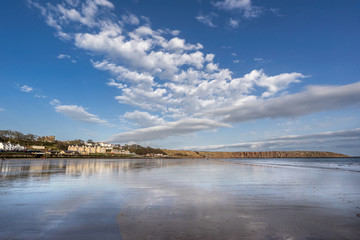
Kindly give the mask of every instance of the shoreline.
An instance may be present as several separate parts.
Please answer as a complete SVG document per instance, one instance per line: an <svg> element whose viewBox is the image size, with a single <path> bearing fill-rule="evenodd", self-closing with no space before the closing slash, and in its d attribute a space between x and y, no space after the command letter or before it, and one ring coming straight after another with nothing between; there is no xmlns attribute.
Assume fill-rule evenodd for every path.
<svg viewBox="0 0 360 240"><path fill-rule="evenodd" d="M34 153L18 152L0 152L0 159L20 159L22 158L31 159L29 158L38 159L44 158L49 159L62 159L66 158L77 159L91 158L102 159L228 159L232 158L237 159L265 159L288 158L359 158L359 156L350 156L338 153L314 151L281 151L247 152L204 152L192 151L170 150L162 149L168 155L160 156L151 156L135 155L131 154L129 155L117 154L119 155L111 154L97 154L79 155L81 154L72 155L41 152Z"/></svg>

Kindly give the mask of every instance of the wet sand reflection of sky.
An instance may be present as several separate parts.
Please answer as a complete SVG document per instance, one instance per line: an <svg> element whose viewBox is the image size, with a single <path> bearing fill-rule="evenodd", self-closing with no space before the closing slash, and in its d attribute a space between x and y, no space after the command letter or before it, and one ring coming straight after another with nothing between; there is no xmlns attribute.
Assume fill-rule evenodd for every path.
<svg viewBox="0 0 360 240"><path fill-rule="evenodd" d="M242 239L299 239L312 238L329 239L342 238L355 239L359 234L359 221L355 214L360 213L360 191L357 186L360 181L360 173L325 169L254 166L237 164L230 161L208 160L173 160L157 159L121 160L63 159L61 160L10 160L3 162L0 167L0 203L2 217L0 231L0 238L37 239L64 239L95 239L99 237L109 239Z"/></svg>

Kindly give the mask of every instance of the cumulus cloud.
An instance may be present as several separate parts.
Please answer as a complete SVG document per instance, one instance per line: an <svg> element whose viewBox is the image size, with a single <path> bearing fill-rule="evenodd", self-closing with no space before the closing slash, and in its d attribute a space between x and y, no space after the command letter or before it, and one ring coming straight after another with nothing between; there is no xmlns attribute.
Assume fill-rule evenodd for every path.
<svg viewBox="0 0 360 240"><path fill-rule="evenodd" d="M115 7L107 0L88 0L82 4L76 1L67 1L57 5L47 4L43 6L30 0L32 6L40 10L47 23L55 29L59 38L69 40L78 48L91 53L93 66L97 69L108 72L112 75L107 85L118 89L119 93L114 98L122 104L126 104L134 107L136 111L127 114L127 119L132 121L139 126L149 126L151 120L160 123L165 117L173 122L163 124L169 128L174 127L181 127L181 119L193 119L198 116L214 119L220 119L224 122L241 122L261 118L291 117L303 115L319 111L323 111L341 108L358 102L359 91L358 84L349 87L345 86L311 87L302 93L290 94L286 92L291 84L299 83L306 76L297 72L282 73L269 76L262 69L256 69L242 76L238 76L227 68L221 68L219 63L215 62L215 55L204 51L201 43L191 43L180 37L178 30L162 29L153 29L148 19L128 13L123 14L119 20L111 11ZM254 17L259 9L253 6L250 0L225 0L213 3L217 8L227 10L238 10L246 17ZM213 19L217 14L204 15L199 14L197 20L214 27ZM99 119L95 114L84 119L92 118L92 122L106 121ZM131 137L141 133L141 129L136 132L126 133ZM140 115L147 120L140 123ZM351 95L338 95L345 91ZM196 121L190 121L194 126L198 126ZM83 109L83 117L89 114ZM234 63L240 62L236 59ZM154 115L155 111L159 116Z"/></svg>
<svg viewBox="0 0 360 240"><path fill-rule="evenodd" d="M114 135L107 141L117 143L122 143L132 141L139 142L143 141L147 141L157 139L162 139L166 138L170 136L176 136L188 134L199 131L204 130L215 129L221 127L228 127L228 125L211 120L205 119L195 119L187 118L189 119L184 119L174 122L169 122L165 123L160 126L156 126L145 128L135 130Z"/></svg>
<svg viewBox="0 0 360 240"><path fill-rule="evenodd" d="M196 113L202 113L209 110L237 104L255 96L250 94L258 94L259 89L263 89L262 97L270 97L284 90L292 83L299 82L304 76L299 73L286 73L268 77L262 70L255 70L239 78L234 78L232 72L228 69L220 68L218 63L214 62L215 54L206 54L200 51L203 47L200 43L192 44L177 36L173 36L173 31L166 29L152 29L148 23L142 24L140 19L130 14L122 15L122 22L134 22L127 27L112 18L106 18L100 14L102 10L97 2L90 4L93 0L89 0L88 5L95 6L97 14L89 14L96 24L87 24L67 15L63 8L69 11L73 9L79 12L84 12L84 6L61 4L62 8L58 6L47 5L45 16L52 14L56 22L62 26L66 25L65 17L69 21L76 22L87 26L90 30L78 31L77 27L74 32L70 33L74 38L74 44L79 48L92 52L107 59L92 61L93 66L97 69L110 72L114 77L106 84L120 89L120 94L114 98L121 103L126 104L148 111L159 111L174 120L185 117L191 117ZM113 7L110 5L105 8ZM180 33L175 30L176 34Z"/></svg>
<svg viewBox="0 0 360 240"><path fill-rule="evenodd" d="M139 126L142 127L147 127L165 124L165 123L164 119L158 116L149 114L148 112L135 111L133 112L126 112L123 117L134 122Z"/></svg>
<svg viewBox="0 0 360 240"><path fill-rule="evenodd" d="M28 5L35 8L39 9L44 18L46 23L50 26L56 29L56 33L58 37L64 40L69 40L73 38L73 35L65 32L64 27L70 22L76 22L89 27L94 27L100 25L97 18L100 14L100 10L105 11L104 9L113 9L114 7L110 1L106 0L89 0L83 3L79 1L67 1L57 5L47 4L46 7L33 0L28 0Z"/></svg>
<svg viewBox="0 0 360 240"><path fill-rule="evenodd" d="M118 66L105 60L101 62L97 61L98 62L92 62L94 67L101 70L105 70L110 72L114 75L117 76L117 80L125 82L128 81L136 83L141 83L151 85L153 84L154 77L147 73L139 73L135 71L131 71L128 69L122 66Z"/></svg>
<svg viewBox="0 0 360 240"><path fill-rule="evenodd" d="M28 86L29 85L24 85L20 87L20 90L23 92L27 92L28 93L33 91L33 88Z"/></svg>
<svg viewBox="0 0 360 240"><path fill-rule="evenodd" d="M167 40L161 36L159 32L154 31L146 26L142 26L129 33L131 40L126 40L125 36L121 35L121 31L119 26L112 26L108 29L104 29L97 34L81 33L75 34L75 45L80 48L102 54L104 54L115 61L122 63L126 63L129 67L155 74L164 79L169 79L183 66L189 66L197 68L203 67L204 59L203 53L198 51L187 53L183 51L197 50L202 48L202 44L187 44L184 40L177 37ZM159 47L163 50L154 50Z"/></svg>
<svg viewBox="0 0 360 240"><path fill-rule="evenodd" d="M73 105L59 105L55 107L55 111L56 111L63 114L71 119L82 122L89 123L104 125L108 124L107 120L101 119L96 115L88 112L81 106Z"/></svg>
<svg viewBox="0 0 360 240"><path fill-rule="evenodd" d="M248 151L269 150L276 149L276 150L289 148L293 150L296 149L304 150L307 149L315 149L323 147L327 147L331 144L339 145L339 144L347 146L351 148L353 147L353 143L360 143L360 129L358 128L356 129L334 131L319 133L304 135L299 135L283 136L276 138L267 139L260 141L244 143L240 143L219 145L197 146L193 146L183 147L183 149L190 150L205 151L216 150L231 149L240 151L243 150Z"/></svg>
<svg viewBox="0 0 360 240"><path fill-rule="evenodd" d="M109 80L106 84L109 86L119 88L117 89L122 89L127 87L127 85L116 82L114 79L109 79Z"/></svg>

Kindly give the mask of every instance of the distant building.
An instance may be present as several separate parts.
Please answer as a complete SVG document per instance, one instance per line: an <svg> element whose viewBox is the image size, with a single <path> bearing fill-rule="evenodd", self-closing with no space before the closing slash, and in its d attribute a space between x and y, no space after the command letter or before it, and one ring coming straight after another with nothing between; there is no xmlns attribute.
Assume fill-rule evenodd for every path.
<svg viewBox="0 0 360 240"><path fill-rule="evenodd" d="M43 142L51 142L49 143L55 142L55 136L53 136L49 135L51 136L46 136L38 137L37 140Z"/></svg>
<svg viewBox="0 0 360 240"><path fill-rule="evenodd" d="M102 147L106 147L104 148L112 149L114 147L113 144L109 143L99 142L101 143L97 143Z"/></svg>
<svg viewBox="0 0 360 240"><path fill-rule="evenodd" d="M36 150L45 150L45 146L38 146L34 145L30 147L31 149Z"/></svg>
<svg viewBox="0 0 360 240"><path fill-rule="evenodd" d="M128 151L124 151L120 149L113 149L114 145L107 143L96 143L92 145L87 144L83 145L72 145L68 146L68 151L73 152L78 152L78 153L86 155L96 153L102 153L121 154L130 154L130 152Z"/></svg>
<svg viewBox="0 0 360 240"><path fill-rule="evenodd" d="M130 155L131 154L130 151L126 150L115 150L115 149L110 152L113 154L119 154Z"/></svg>
<svg viewBox="0 0 360 240"><path fill-rule="evenodd" d="M99 145L92 146L90 145L79 145L81 146L75 145L71 145L68 147L68 151L77 152L81 153L79 154L84 154L101 153L106 153L106 148L104 148Z"/></svg>
<svg viewBox="0 0 360 240"><path fill-rule="evenodd" d="M1 141L0 146L0 150L9 151L24 151L25 149L25 147L18 144L11 144L10 142L6 143L2 143Z"/></svg>

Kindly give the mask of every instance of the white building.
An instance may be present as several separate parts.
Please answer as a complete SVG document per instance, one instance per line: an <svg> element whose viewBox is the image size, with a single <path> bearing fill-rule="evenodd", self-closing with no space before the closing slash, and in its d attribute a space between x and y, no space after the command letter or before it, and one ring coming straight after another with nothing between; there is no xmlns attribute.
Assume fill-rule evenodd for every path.
<svg viewBox="0 0 360 240"><path fill-rule="evenodd" d="M107 143L101 142L97 144L101 145L100 146L108 149L112 149L113 147L114 146L110 143Z"/></svg>
<svg viewBox="0 0 360 240"><path fill-rule="evenodd" d="M0 148L1 150L10 151L21 151L25 150L25 147L22 146L18 144L4 143L0 143Z"/></svg>

